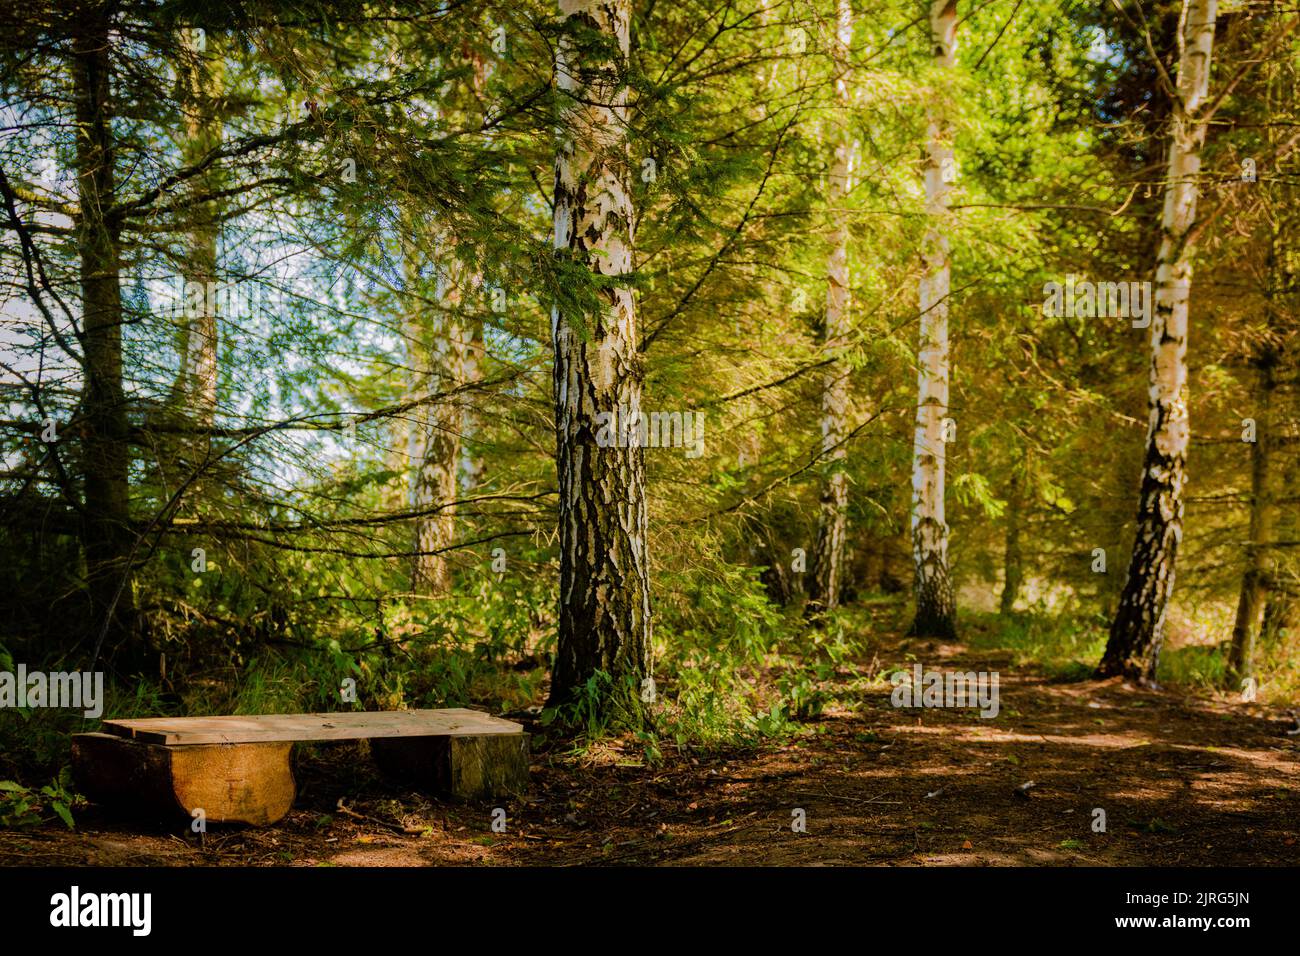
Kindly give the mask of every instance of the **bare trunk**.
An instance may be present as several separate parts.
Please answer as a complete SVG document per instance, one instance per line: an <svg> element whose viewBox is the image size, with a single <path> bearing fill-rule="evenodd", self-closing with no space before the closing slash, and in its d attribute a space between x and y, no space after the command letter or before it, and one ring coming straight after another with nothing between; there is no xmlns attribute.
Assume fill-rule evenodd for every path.
<svg viewBox="0 0 1300 956"><path fill-rule="evenodd" d="M187 208L182 305L178 334L179 368L173 388L173 404L198 432L186 445L198 459L189 463L193 468L206 456L209 436L202 434L213 427L217 397L218 329L216 282L219 211L216 201L197 199L216 190L218 184L214 166L207 171L191 178L187 186L190 204ZM222 129L217 107L222 85L221 59L202 48L197 31L183 30L178 69L185 133L181 151L183 165L192 166L221 144Z"/></svg>
<svg viewBox="0 0 1300 956"><path fill-rule="evenodd" d="M911 523L916 613L910 631L915 636L955 637L955 602L947 561L948 531L945 516L945 444L944 427L949 395L948 301L950 290L950 259L947 233L949 181L953 167L952 131L942 109L933 108L929 122L928 153L925 175L926 209L929 222L923 241L919 305L921 314L918 365L918 400L914 438ZM932 45L935 65L946 72L956 64L956 0L933 0L930 13Z"/></svg>
<svg viewBox="0 0 1300 956"><path fill-rule="evenodd" d="M109 22L107 14L98 10L84 14L73 42L72 66L76 105L76 153L80 215L78 239L83 317L83 441L85 488L84 546L94 627L112 653L128 648L136 628L130 565L128 426L122 380L122 318L118 241L119 223L106 216L115 201L114 147L110 122L110 73Z"/></svg>
<svg viewBox="0 0 1300 956"><path fill-rule="evenodd" d="M420 405L408 434L411 465L410 503L412 510L425 512L416 518L411 590L432 595L450 594L453 584L448 549L455 545L458 522L456 502L461 498L462 471L466 454L466 430L476 424L471 410L474 399L459 393L434 405ZM438 258L437 305L429 322L424 307L407 316L414 393L457 390L480 375L477 348L481 348L482 328L476 309L466 308L483 282L462 261L470 257L449 231L435 226L434 250ZM485 67L481 58L465 47L459 55L470 62L472 96L450 100L447 110L465 125L477 113L485 81ZM407 262L407 279L414 289L419 287L416 243L412 243Z"/></svg>
<svg viewBox="0 0 1300 956"><path fill-rule="evenodd" d="M459 396L430 404L420 404L415 410L409 435L412 470L408 501L412 511L422 512L415 520L412 590L418 593L443 596L452 590L451 570L447 555L455 541L462 418ZM467 342L461 315L463 271L453 260L438 279L437 304L430 319L428 307L421 303L413 315L408 312L407 342L413 392L416 396L455 388L464 383ZM408 252L407 285L419 289L419 276Z"/></svg>
<svg viewBox="0 0 1300 956"><path fill-rule="evenodd" d="M1004 583L1000 598L1000 613L1004 616L1010 616L1014 611L1023 582L1023 561L1020 544L1021 530L1021 510L1024 497L1021 490L1021 479L1019 475L1013 475L1008 496L1008 508L1005 531L1004 566Z"/></svg>
<svg viewBox="0 0 1300 956"><path fill-rule="evenodd" d="M482 393L471 393L463 403L462 426L463 446L461 468L462 495L469 498L484 481L484 465L481 454L483 418L479 410ZM464 383L472 385L482 382L486 354L484 310L495 306L485 300L484 276L476 275L472 284L479 294L476 308L468 320L468 341L464 363ZM471 51L470 55L472 84L476 109L486 112L487 107L484 101L488 68L482 56Z"/></svg>
<svg viewBox="0 0 1300 956"><path fill-rule="evenodd" d="M1272 486L1272 425L1271 416L1272 396L1275 386L1271 361L1266 356L1259 370L1259 384L1255 409L1256 440L1252 447L1252 477L1249 540L1246 550L1246 567L1242 579L1228 662L1228 675L1233 684L1252 674L1255 646L1272 577L1270 569L1275 528L1275 511Z"/></svg>
<svg viewBox="0 0 1300 956"><path fill-rule="evenodd" d="M1279 574L1270 584L1260 632L1261 643L1268 644L1300 632L1300 602L1297 598L1296 574L1293 568L1290 574ZM1292 542L1300 540L1300 511L1295 499L1295 490L1300 467L1294 455L1284 456L1279 485L1290 499L1286 506L1277 508L1275 540ZM1281 568L1275 563L1274 570L1280 572Z"/></svg>
<svg viewBox="0 0 1300 956"><path fill-rule="evenodd" d="M1229 656L1227 675L1232 685L1252 675L1255 649L1269 595L1276 584L1276 535L1277 515L1274 484L1275 419L1274 407L1280 342L1285 342L1286 332L1274 299L1278 287L1277 236L1275 230L1270 233L1265 265L1266 330L1253 358L1257 374L1257 385L1254 398L1255 441L1251 448L1252 471L1249 540L1246 551L1246 568L1243 574Z"/></svg>
<svg viewBox="0 0 1300 956"><path fill-rule="evenodd" d="M1182 104L1175 104L1171 125L1166 188L1161 226L1162 238L1157 263L1154 313L1151 324L1149 418L1135 541L1124 588L1099 670L1101 676L1121 675L1144 682L1154 681L1170 597L1174 588L1176 552L1182 535L1186 457L1189 433L1186 355L1193 247L1189 237L1196 220L1197 182L1207 124L1200 115L1208 93L1217 0L1184 0L1184 29L1176 92Z"/></svg>
<svg viewBox="0 0 1300 956"><path fill-rule="evenodd" d="M597 414L617 412L635 422L641 413L642 373L632 287L615 283L597 292L602 302L595 314L579 317L555 306L552 313L557 446L560 589L559 627L551 690L552 703L567 703L598 670L610 676L619 691L638 684L650 671L651 631L643 450L633 442L598 442ZM554 196L554 245L558 256L582 265L601 276L627 276L633 271L633 214L626 130L630 0L559 0L564 27L557 50L557 82L562 105Z"/></svg>
<svg viewBox="0 0 1300 956"><path fill-rule="evenodd" d="M464 401L462 427L463 440L462 473L462 495L470 496L479 488L485 478L484 465L480 452L483 421L477 405L482 399L478 393L471 393ZM464 380L466 384L473 385L481 382L483 377L483 362L485 358L484 323L482 315L476 315L470 320L469 339L464 362Z"/></svg>
<svg viewBox="0 0 1300 956"><path fill-rule="evenodd" d="M820 506L818 535L814 550L812 573L809 578L809 609L814 612L831 610L839 605L848 505L845 440L849 382L847 369L836 361L827 367L822 388L822 451L825 474ZM836 93L840 112L838 133L830 179L830 200L834 228L827 264L827 293L822 348L824 356L834 359L846 346L850 336L847 202L850 191L852 141L849 131L850 105L848 62L853 29L852 11L848 0L838 0L835 48Z"/></svg>

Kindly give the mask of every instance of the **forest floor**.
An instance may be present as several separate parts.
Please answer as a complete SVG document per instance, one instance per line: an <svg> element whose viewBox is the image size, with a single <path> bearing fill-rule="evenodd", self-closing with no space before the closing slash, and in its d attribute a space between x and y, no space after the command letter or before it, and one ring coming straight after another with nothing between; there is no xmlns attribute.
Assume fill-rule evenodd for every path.
<svg viewBox="0 0 1300 956"><path fill-rule="evenodd" d="M667 746L660 761L647 766L635 741L604 743L575 756L564 744L535 749L529 796L501 803L507 813L505 833L492 832L492 805L434 802L382 780L354 744L316 747L298 758L299 797L291 814L266 829L213 829L203 837L117 820L92 807L80 810L76 832L56 826L0 833L0 865L658 865L1294 865L1300 862L1300 739L1285 712L1253 704L1134 688L1117 680L1057 682L1031 667L1012 667L1009 657L952 644L892 641L892 652L910 651L933 668L1000 672L1000 714L984 720L976 709L895 709L887 687L848 707L831 707L805 726L813 732L751 748L692 754ZM794 832L795 810L804 811L806 832ZM1097 807L1105 812L1105 832L1094 832Z"/></svg>

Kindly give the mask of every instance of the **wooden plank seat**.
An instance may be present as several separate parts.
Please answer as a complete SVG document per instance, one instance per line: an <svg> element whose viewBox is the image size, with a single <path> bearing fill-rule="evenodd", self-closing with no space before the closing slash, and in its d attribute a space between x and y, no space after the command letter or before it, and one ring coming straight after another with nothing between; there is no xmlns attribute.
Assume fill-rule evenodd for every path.
<svg viewBox="0 0 1300 956"><path fill-rule="evenodd" d="M297 791L289 762L293 743L369 739L372 754L381 770L425 788L469 800L522 792L528 781L528 741L521 725L466 708L380 712L124 719L103 721L102 732L73 735L73 773L79 789L92 799L162 817L191 816L199 809L207 822L268 825L282 818L291 807Z"/></svg>

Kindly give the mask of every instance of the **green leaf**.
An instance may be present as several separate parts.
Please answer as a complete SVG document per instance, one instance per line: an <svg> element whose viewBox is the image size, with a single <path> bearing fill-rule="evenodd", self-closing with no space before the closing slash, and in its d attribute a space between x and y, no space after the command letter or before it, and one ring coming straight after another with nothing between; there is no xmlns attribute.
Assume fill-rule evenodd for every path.
<svg viewBox="0 0 1300 956"><path fill-rule="evenodd" d="M74 821L68 805L61 801L56 800L51 802L51 807L55 812L64 822L70 830L75 828Z"/></svg>

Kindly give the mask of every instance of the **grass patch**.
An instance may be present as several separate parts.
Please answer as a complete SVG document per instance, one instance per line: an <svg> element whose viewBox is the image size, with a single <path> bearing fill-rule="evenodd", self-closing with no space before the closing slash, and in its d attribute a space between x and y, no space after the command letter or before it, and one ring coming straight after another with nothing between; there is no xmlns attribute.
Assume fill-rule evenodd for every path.
<svg viewBox="0 0 1300 956"><path fill-rule="evenodd" d="M1048 615L1036 614L1021 614L1005 617L995 614L973 614L968 616L965 628L965 636L971 648L981 650L997 650L1009 652L1015 665L1034 664L1050 677L1061 681L1086 679L1092 674L1104 651L1107 635L1107 622L1079 614Z"/></svg>

